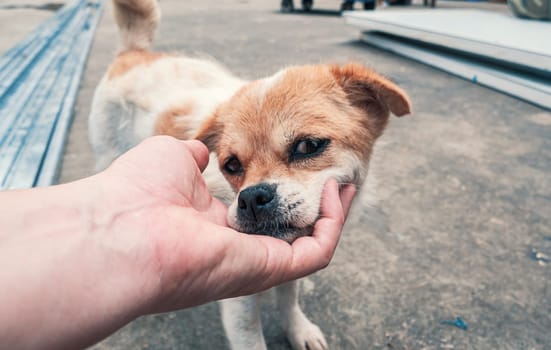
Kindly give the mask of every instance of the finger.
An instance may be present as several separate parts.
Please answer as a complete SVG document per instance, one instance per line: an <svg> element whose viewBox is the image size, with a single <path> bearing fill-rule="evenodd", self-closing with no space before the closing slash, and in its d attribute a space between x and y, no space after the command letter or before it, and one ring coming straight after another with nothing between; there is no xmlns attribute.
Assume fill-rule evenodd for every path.
<svg viewBox="0 0 551 350"><path fill-rule="evenodd" d="M314 272L327 266L332 258L341 235L345 217L345 211L339 197L338 183L333 178L326 182L322 196L321 211L321 217L316 223L314 227L314 231L311 237L302 237L298 239L292 244L293 252L293 271L301 277ZM349 209L351 190L347 190L344 194Z"/></svg>
<svg viewBox="0 0 551 350"><path fill-rule="evenodd" d="M209 160L209 153L207 148L202 142L195 140L182 141L190 151L201 172L203 172L208 164Z"/></svg>
<svg viewBox="0 0 551 350"><path fill-rule="evenodd" d="M344 209L342 204L340 195L338 182L334 178L330 178L325 184L322 194L321 200L320 211L320 220L326 218L344 221ZM346 198L348 201L348 190L346 193Z"/></svg>
<svg viewBox="0 0 551 350"><path fill-rule="evenodd" d="M202 177L200 172L203 172L208 164L209 160L209 153L207 148L202 142L195 140L187 140L182 142L190 152L198 168L199 172L193 175L192 182L191 203L194 208L199 211L205 213L209 221L220 222L221 210L211 211L211 207L213 206L213 199L203 177ZM220 207L216 206L214 207L218 208Z"/></svg>
<svg viewBox="0 0 551 350"><path fill-rule="evenodd" d="M353 184L348 184L346 185L340 189L339 197L342 204L345 219L347 218L349 211L356 193L356 188Z"/></svg>

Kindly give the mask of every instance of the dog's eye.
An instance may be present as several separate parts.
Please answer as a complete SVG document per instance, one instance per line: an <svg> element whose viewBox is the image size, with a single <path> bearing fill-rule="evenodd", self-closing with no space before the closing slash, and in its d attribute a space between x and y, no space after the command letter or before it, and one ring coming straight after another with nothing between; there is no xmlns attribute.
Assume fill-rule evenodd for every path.
<svg viewBox="0 0 551 350"><path fill-rule="evenodd" d="M291 150L290 155L290 161L297 160L307 158L311 158L316 156L322 153L326 148L330 141L329 139L323 139L310 138L306 139L301 139L295 142Z"/></svg>
<svg viewBox="0 0 551 350"><path fill-rule="evenodd" d="M243 168L238 158L234 156L230 156L225 162L223 166L223 169L230 175L238 175L242 173L243 172Z"/></svg>

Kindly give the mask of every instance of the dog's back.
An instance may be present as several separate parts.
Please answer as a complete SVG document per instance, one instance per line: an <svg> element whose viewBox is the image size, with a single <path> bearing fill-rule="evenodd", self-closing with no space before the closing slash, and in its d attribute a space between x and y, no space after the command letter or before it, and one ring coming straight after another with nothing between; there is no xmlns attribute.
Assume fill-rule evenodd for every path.
<svg viewBox="0 0 551 350"><path fill-rule="evenodd" d="M215 62L170 54L151 52L150 48L160 17L160 11L156 0L114 0L114 13L119 30L122 49L109 68L96 90L89 120L89 139L96 156L96 171L105 168L118 156L147 137L156 134L165 134L184 139L192 138L202 121L212 113L217 105L231 97L244 83Z"/></svg>

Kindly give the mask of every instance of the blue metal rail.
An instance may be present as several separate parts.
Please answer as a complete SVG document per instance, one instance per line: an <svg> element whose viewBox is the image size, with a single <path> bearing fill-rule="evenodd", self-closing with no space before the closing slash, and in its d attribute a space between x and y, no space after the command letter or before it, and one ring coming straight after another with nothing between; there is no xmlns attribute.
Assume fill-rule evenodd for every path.
<svg viewBox="0 0 551 350"><path fill-rule="evenodd" d="M24 40L0 57L0 189L25 188L55 184L61 159L63 155L67 132L71 122L80 80L92 41L95 28L99 20L103 6L102 0L74 0L69 2L52 17L43 23Z"/></svg>

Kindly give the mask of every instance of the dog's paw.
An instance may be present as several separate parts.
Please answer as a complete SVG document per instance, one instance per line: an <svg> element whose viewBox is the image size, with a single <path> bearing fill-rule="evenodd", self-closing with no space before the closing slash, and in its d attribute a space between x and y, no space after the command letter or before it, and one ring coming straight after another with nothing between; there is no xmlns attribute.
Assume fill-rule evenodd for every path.
<svg viewBox="0 0 551 350"><path fill-rule="evenodd" d="M327 350L328 346L325 338L319 327L311 322L305 317L303 316L291 324L287 331L287 336L292 346L293 350Z"/></svg>

